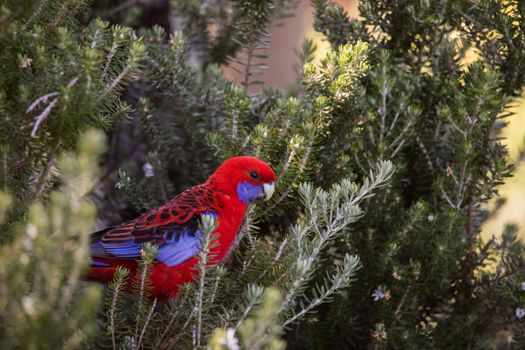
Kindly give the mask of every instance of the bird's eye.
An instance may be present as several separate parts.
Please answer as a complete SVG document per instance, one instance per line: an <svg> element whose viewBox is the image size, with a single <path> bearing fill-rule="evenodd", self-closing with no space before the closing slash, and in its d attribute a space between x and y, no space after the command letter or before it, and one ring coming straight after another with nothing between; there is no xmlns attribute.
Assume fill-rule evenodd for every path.
<svg viewBox="0 0 525 350"><path fill-rule="evenodd" d="M252 170L251 172L250 170L250 175L253 179L257 179L259 176L259 175L256 171Z"/></svg>

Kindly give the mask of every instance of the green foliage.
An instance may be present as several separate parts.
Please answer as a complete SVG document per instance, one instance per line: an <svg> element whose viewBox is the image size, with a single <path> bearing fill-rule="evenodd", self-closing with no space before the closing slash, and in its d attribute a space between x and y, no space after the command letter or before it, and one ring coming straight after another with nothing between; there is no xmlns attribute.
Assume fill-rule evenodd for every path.
<svg viewBox="0 0 525 350"><path fill-rule="evenodd" d="M281 328L278 323L277 316L282 298L279 291L275 289L268 289L265 293L261 304L254 313L254 315L244 321L239 328L239 333L243 349L258 349L279 350L285 348L285 343L279 337L281 333ZM239 340L235 335L235 328L229 328L225 330L221 328L217 328L212 335L209 344L211 349L216 350L239 349ZM258 293L262 295L262 290L258 289Z"/></svg>
<svg viewBox="0 0 525 350"><path fill-rule="evenodd" d="M0 150L3 171L0 176L0 185L4 191L10 191L17 202L10 221L21 217L31 202L41 196L45 189L51 185L50 177L54 171L56 162L62 152L73 148L80 133L90 127L96 126L108 129L113 122L125 119L131 109L119 96L125 83L136 76L145 51L145 46L128 27L112 26L101 20L94 20L83 32L77 31L78 23L75 18L86 5L84 1L77 0L59 1L54 0L41 3L34 1L23 1L23 7L16 1L7 1L0 9L0 16L9 21L9 25L0 25L0 45L3 49L0 55Z"/></svg>
<svg viewBox="0 0 525 350"><path fill-rule="evenodd" d="M182 31L189 40L190 48L190 62L195 65L204 66L211 64L222 64L232 59L239 64L237 69L246 69L246 79L243 85L246 89L252 83L248 75L252 68L258 66L252 62L252 58L265 58L264 54L259 51L268 45L267 39L269 35L266 29L272 18L273 13L280 10L284 12L290 0L255 1L241 0L232 1L214 0L209 5L203 6L201 1L171 1L172 8L180 19L182 25L176 29ZM233 58L240 49L247 54L246 60ZM211 34L208 27L211 22L216 26L215 33Z"/></svg>
<svg viewBox="0 0 525 350"><path fill-rule="evenodd" d="M89 263L89 232L93 229L95 217L95 208L84 195L91 190L96 178L94 165L102 150L104 141L100 132L90 131L81 139L78 149L78 155L65 154L59 158L59 187L51 192L47 201L36 201L31 206L26 220L13 228L13 241L2 246L0 257L0 321L2 325L0 343L2 348L44 349L67 348L80 348L96 332L95 317L101 295L99 287L95 285L85 286L78 280ZM9 197L2 193L2 210L8 210Z"/></svg>
<svg viewBox="0 0 525 350"><path fill-rule="evenodd" d="M117 334L125 332L123 325L125 325L125 316L122 310L124 306L123 307L122 301L126 286L128 282L128 277L129 271L122 267L117 267L114 277L113 282L108 285L108 290L107 295L109 296L106 300L106 308L109 310L107 314L108 321L107 334L111 336L112 347L116 349Z"/></svg>
<svg viewBox="0 0 525 350"><path fill-rule="evenodd" d="M479 236L481 223L486 216L484 205L497 191L497 187L510 173L511 167L505 159L506 151L497 137L497 130L503 123L510 95L519 94L524 82L511 86L507 75L519 76L525 69L525 62L502 53L494 61L494 51L488 50L488 36L500 30L515 38L524 35L520 25L512 19L524 14L523 7L516 2L500 3L482 2L474 9L459 1L405 3L401 1L361 1L360 6L362 20L350 20L337 5L326 2L316 2L317 29L325 33L333 45L362 39L368 42L372 50L370 69L363 85L364 90L357 102L343 112L355 118L336 141L335 149L348 149L348 168L360 173L367 172L367 164L382 159L392 159L397 169L388 190L371 200L357 232L335 250L343 252L346 243L360 254L364 268L356 277L360 282L353 291L340 296L322 312L320 319L311 326L312 342L317 348L344 344L348 347L395 348L489 348L506 342L498 337L502 334L511 334L519 340L523 335L515 311L519 304L514 301L522 291L516 290L516 280L523 279L523 254L519 247L508 264L492 257L503 255L507 245L522 246L514 236L504 235L500 238L483 243ZM481 58L467 66L461 61L468 47L477 47ZM507 60L515 60L512 72L504 68ZM342 315L353 315L349 324ZM518 39L514 44L523 48L523 42ZM514 290L515 296L510 298L509 290Z"/></svg>
<svg viewBox="0 0 525 350"><path fill-rule="evenodd" d="M283 341L278 338L281 332L280 327L275 320L280 310L279 307L281 299L280 294L278 291L271 289L266 292L260 307L254 312L254 316L245 320L239 328L239 333L246 349L284 349L285 345Z"/></svg>

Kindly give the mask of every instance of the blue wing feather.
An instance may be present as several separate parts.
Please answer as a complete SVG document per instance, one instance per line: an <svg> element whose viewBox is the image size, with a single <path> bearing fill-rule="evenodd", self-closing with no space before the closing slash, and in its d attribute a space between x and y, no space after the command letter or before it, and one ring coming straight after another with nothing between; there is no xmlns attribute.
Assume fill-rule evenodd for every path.
<svg viewBox="0 0 525 350"><path fill-rule="evenodd" d="M200 250L201 235L199 229L195 232L185 231L181 234L177 236L173 235L171 239L159 247L159 253L156 258L158 261L162 262L168 266L174 266L183 262L197 254Z"/></svg>
<svg viewBox="0 0 525 350"><path fill-rule="evenodd" d="M132 243L132 242L120 245L103 245L105 250L110 254L122 258L131 258L135 257L140 256L140 252L142 248L142 244Z"/></svg>

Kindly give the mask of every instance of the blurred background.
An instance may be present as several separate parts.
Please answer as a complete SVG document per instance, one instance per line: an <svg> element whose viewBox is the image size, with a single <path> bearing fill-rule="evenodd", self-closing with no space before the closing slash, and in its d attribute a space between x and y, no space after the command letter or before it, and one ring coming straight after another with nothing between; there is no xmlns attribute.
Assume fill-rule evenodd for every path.
<svg viewBox="0 0 525 350"><path fill-rule="evenodd" d="M266 86L272 86L282 89L288 88L295 80L299 60L296 52L305 38L313 39L317 47L315 59L320 60L329 48L329 44L313 28L313 10L309 0L298 0L293 3L294 8L288 11L291 15L280 20L269 29L268 46L264 51L264 69L258 77L265 84L250 87L251 93ZM486 238L500 234L506 225L516 225L520 238L525 239L525 165L522 161L525 157L524 151L525 129L525 97L511 101L509 108L514 114L507 119L507 126L501 129L501 136L509 151L508 157L511 163L515 164L514 174L500 189L500 196L489 204L491 215L484 225L483 233ZM170 31L177 30L182 25L174 15L170 14L169 0L95 0L88 17L98 16L111 21L133 26L149 27L159 25ZM358 0L334 1L342 5L351 17L359 17ZM243 74L235 70L235 66L225 66L223 68L224 74L228 79L241 83ZM476 51L470 50L463 63L465 65L477 59ZM209 31L213 33L214 28L210 26Z"/></svg>

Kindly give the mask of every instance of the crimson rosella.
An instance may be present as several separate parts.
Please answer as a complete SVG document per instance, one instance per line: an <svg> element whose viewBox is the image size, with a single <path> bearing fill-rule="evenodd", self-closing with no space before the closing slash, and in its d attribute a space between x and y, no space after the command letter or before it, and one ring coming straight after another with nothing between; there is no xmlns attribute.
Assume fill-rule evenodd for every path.
<svg viewBox="0 0 525 350"><path fill-rule="evenodd" d="M201 234L199 228L199 221L202 214L211 214L216 218L217 226L216 232L217 244L211 251L215 254L212 263L221 262L230 250L244 217L248 205L258 199L269 199L274 191L275 174L269 165L254 157L242 156L228 159L217 169L205 183L189 188L159 208L146 213L131 221L92 233L91 253L92 265L87 274L87 279L103 283L111 282L117 266L122 266L128 269L132 281L137 271L137 260L141 258L142 244L149 242L158 246L159 251L151 271L152 298L167 299L175 298L180 285L194 281L197 274L195 267L198 262L196 255L200 252Z"/></svg>

